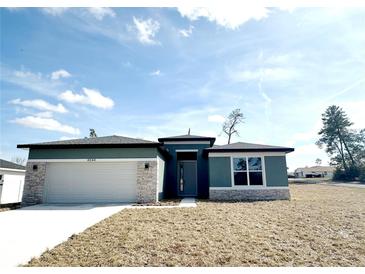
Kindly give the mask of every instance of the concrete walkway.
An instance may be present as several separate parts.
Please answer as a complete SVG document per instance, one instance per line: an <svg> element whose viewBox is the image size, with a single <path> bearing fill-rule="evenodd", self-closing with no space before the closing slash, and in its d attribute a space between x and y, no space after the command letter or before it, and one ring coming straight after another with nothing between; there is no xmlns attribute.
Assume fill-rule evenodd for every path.
<svg viewBox="0 0 365 274"><path fill-rule="evenodd" d="M350 182L346 183L336 182L332 182L330 183L323 183L324 185L337 186L343 187L360 188L365 189L365 184L364 184L357 182Z"/></svg>
<svg viewBox="0 0 365 274"><path fill-rule="evenodd" d="M195 198L183 198L180 203L179 206L180 207L195 207L197 206Z"/></svg>
<svg viewBox="0 0 365 274"><path fill-rule="evenodd" d="M39 205L27 207L20 209L2 212L0 214L0 267L9 267L27 263L33 257L40 256L47 248L51 249L57 245L67 240L71 235L80 233L89 227L112 215L125 208L130 208L132 205L124 205L120 204L108 205L82 204L84 205Z"/></svg>

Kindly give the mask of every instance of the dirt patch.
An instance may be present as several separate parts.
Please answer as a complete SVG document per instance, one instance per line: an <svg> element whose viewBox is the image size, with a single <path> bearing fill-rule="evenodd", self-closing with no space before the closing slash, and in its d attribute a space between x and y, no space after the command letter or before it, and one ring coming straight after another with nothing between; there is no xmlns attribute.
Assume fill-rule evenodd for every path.
<svg viewBox="0 0 365 274"><path fill-rule="evenodd" d="M322 185L291 185L292 200L288 201L220 203L200 201L197 208L183 208L138 210L132 209L124 210L97 224L53 249L44 253L41 257L30 261L29 266L365 266L365 189L334 187Z"/></svg>

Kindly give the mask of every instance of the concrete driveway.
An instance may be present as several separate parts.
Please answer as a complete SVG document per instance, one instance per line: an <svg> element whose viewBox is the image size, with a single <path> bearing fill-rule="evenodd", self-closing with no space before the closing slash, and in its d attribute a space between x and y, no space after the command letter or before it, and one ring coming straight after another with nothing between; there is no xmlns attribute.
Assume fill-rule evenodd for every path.
<svg viewBox="0 0 365 274"><path fill-rule="evenodd" d="M49 250L67 239L73 234L81 233L80 232L119 211L132 206L124 204L103 205L85 204L83 205L39 205L22 208L22 209L0 212L0 267L16 266L27 263L32 257L36 257L42 254L48 248Z"/></svg>

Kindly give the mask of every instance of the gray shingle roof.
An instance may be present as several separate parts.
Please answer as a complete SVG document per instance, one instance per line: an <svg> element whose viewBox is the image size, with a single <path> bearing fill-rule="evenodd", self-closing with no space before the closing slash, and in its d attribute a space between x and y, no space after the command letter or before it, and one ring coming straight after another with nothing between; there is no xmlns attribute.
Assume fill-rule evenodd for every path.
<svg viewBox="0 0 365 274"><path fill-rule="evenodd" d="M15 169L24 170L26 169L25 166L20 165L12 162L1 159L0 160L0 168Z"/></svg>
<svg viewBox="0 0 365 274"><path fill-rule="evenodd" d="M213 143L214 145L215 139L216 138L212 137L202 136L186 134L186 135L173 136L160 138L158 140L159 142L174 141L209 141L212 147Z"/></svg>
<svg viewBox="0 0 365 274"><path fill-rule="evenodd" d="M99 146L107 145L111 146L116 145L124 145L128 146L139 145L158 145L160 143L141 139L137 139L128 137L113 135L112 136L108 136L92 138L88 138L74 139L59 141L47 142L28 144L20 144L16 147L20 148L37 147L60 146L74 146L72 147L81 146L96 146L101 145Z"/></svg>
<svg viewBox="0 0 365 274"><path fill-rule="evenodd" d="M204 136L192 135L187 134L185 135L174 136L159 138L159 140L162 139L210 139L214 138L215 139L214 137L208 137Z"/></svg>
<svg viewBox="0 0 365 274"><path fill-rule="evenodd" d="M205 149L210 152L220 152L239 151L278 151L289 152L294 151L294 148L285 147L268 145L257 144L241 142L236 142L238 143L234 143L225 145L216 145L210 148Z"/></svg>

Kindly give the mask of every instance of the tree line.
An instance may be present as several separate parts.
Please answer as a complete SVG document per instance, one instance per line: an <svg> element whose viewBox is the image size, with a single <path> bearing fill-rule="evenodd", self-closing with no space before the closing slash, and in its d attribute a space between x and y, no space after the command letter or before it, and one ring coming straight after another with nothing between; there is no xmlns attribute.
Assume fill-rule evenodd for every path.
<svg viewBox="0 0 365 274"><path fill-rule="evenodd" d="M348 117L344 110L338 106L334 105L330 105L322 115L322 127L318 133L320 137L316 143L321 149L324 148L326 152L330 157L330 164L336 167L333 180L342 180L346 181L357 180L365 181L365 129L356 130L352 128L353 124Z"/></svg>

